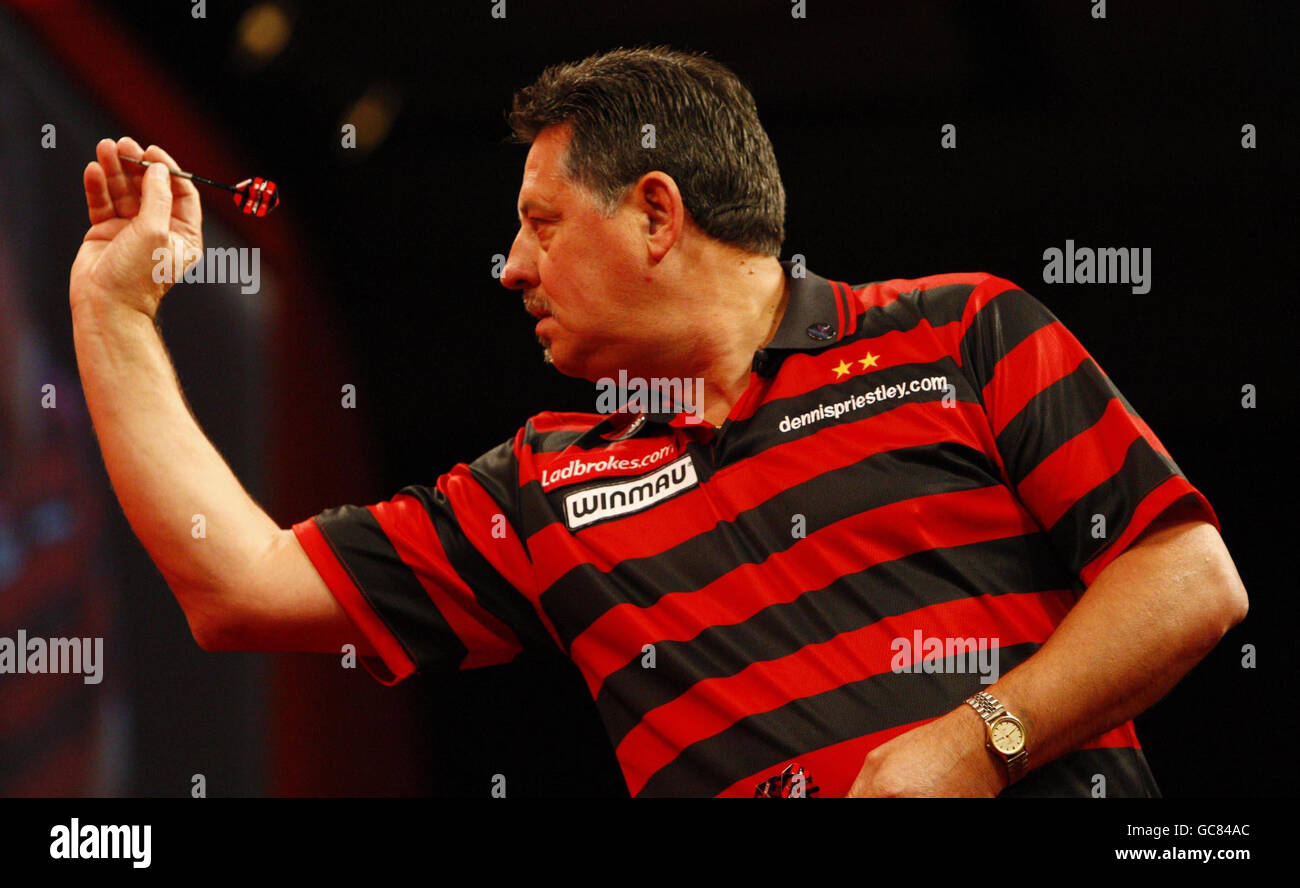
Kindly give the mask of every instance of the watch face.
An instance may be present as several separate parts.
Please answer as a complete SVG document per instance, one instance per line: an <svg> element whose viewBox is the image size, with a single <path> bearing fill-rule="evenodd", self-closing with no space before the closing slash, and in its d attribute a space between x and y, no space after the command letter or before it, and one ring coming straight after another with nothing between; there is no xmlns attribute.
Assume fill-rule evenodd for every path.
<svg viewBox="0 0 1300 888"><path fill-rule="evenodd" d="M990 727L990 737L995 750L1004 755L1012 755L1020 751L1025 746L1025 732L1020 722L1012 716L1002 716L994 721Z"/></svg>

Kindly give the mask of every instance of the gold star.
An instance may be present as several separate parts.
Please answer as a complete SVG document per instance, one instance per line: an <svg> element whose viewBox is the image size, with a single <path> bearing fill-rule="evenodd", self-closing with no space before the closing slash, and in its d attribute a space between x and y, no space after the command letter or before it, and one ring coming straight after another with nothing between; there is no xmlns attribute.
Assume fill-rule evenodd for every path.
<svg viewBox="0 0 1300 888"><path fill-rule="evenodd" d="M864 369L875 366L878 359L878 357L868 352L866 357L858 361Z"/></svg>
<svg viewBox="0 0 1300 888"><path fill-rule="evenodd" d="M850 365L843 361L839 365L833 369L836 374L836 378L837 380L850 373L851 370Z"/></svg>

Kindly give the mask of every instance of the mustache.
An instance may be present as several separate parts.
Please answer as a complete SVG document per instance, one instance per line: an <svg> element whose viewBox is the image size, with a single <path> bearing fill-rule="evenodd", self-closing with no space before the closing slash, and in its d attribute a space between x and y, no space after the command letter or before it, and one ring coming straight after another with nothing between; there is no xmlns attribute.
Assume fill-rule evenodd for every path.
<svg viewBox="0 0 1300 888"><path fill-rule="evenodd" d="M544 298L534 293L524 294L523 300L523 304L526 311L530 313L544 312L550 314L550 307L548 301Z"/></svg>

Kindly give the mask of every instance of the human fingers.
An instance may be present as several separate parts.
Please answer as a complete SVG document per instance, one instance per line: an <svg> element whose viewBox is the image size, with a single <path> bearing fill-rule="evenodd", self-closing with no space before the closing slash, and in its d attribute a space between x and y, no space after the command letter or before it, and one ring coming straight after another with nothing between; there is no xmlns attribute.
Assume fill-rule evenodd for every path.
<svg viewBox="0 0 1300 888"><path fill-rule="evenodd" d="M129 182L133 187L133 192L138 198L142 185L143 175L146 168L139 164L123 162L123 170ZM122 137L117 142L119 159L123 157L141 159L143 153L143 149L136 140L130 137Z"/></svg>
<svg viewBox="0 0 1300 888"><path fill-rule="evenodd" d="M152 234L160 233L165 236L170 230L173 196L169 181L170 175L165 165L155 164L146 168L142 180L142 189L138 221L142 223L146 232Z"/></svg>
<svg viewBox="0 0 1300 888"><path fill-rule="evenodd" d="M89 218L91 225L116 217L116 213L103 166L97 161L93 161L88 164L83 172L83 181Z"/></svg>
<svg viewBox="0 0 1300 888"><path fill-rule="evenodd" d="M134 187L128 174L123 168L123 164L118 155L118 143L110 139L102 139L96 145L97 160L104 172L108 190L116 213L119 217L128 218L133 217L139 210L138 184Z"/></svg>
<svg viewBox="0 0 1300 888"><path fill-rule="evenodd" d="M193 181L185 177L169 176L173 198L172 213L173 217L190 224L197 230L201 228L202 217L200 195ZM182 169L167 151L156 145L150 145L143 155L144 159L164 165L171 170Z"/></svg>

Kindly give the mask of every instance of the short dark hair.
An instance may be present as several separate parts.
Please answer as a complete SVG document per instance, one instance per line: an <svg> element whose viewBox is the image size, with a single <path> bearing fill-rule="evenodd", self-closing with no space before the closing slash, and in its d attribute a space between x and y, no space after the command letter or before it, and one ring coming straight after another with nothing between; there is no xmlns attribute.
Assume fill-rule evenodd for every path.
<svg viewBox="0 0 1300 888"><path fill-rule="evenodd" d="M753 253L778 256L784 239L785 194L771 142L759 121L753 96L730 69L701 53L678 51L664 45L614 50L545 69L535 83L516 92L508 118L515 142L529 144L549 125L569 124L572 135L564 163L570 180L583 186L608 215L613 213L631 186L647 173L659 169L675 179L694 224L711 237ZM642 148L644 124L654 124L655 148Z"/></svg>

